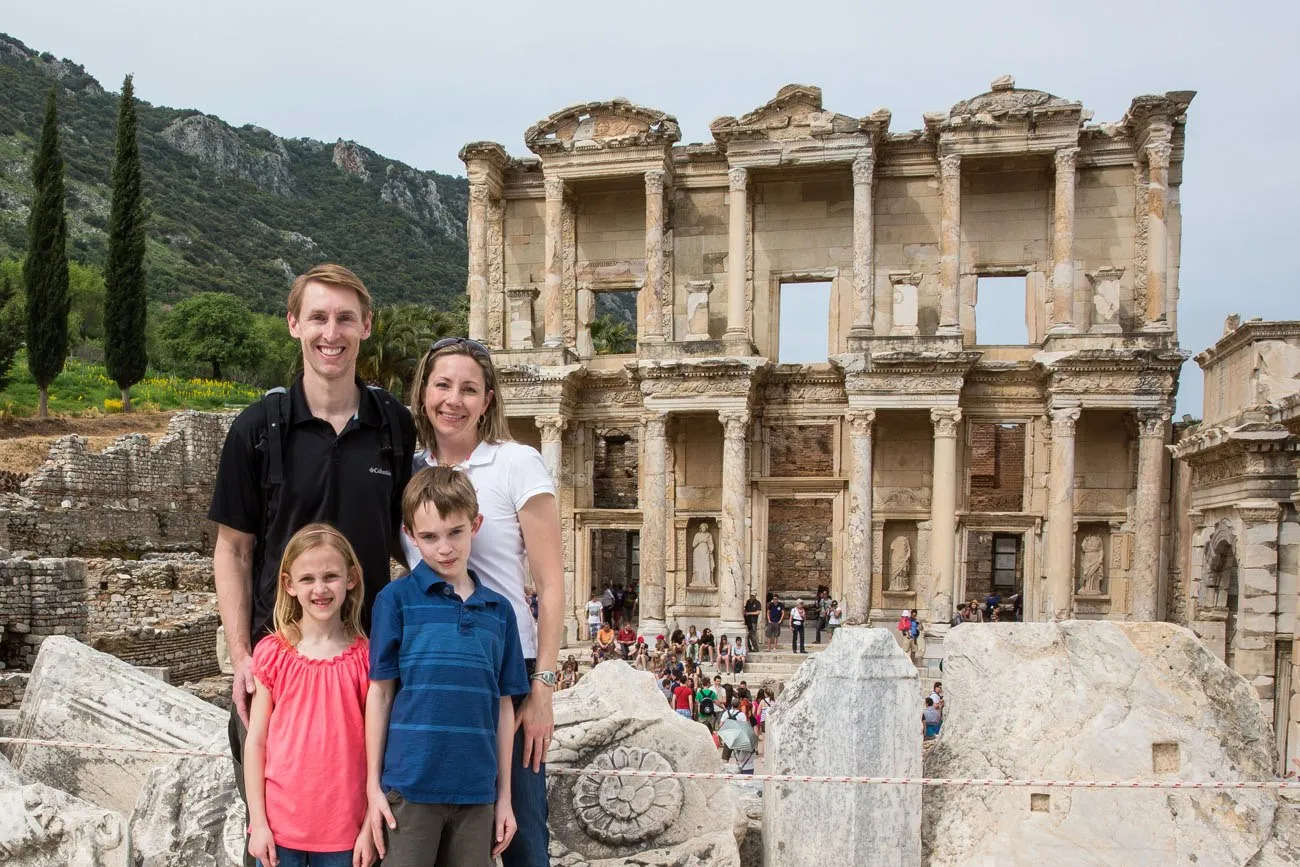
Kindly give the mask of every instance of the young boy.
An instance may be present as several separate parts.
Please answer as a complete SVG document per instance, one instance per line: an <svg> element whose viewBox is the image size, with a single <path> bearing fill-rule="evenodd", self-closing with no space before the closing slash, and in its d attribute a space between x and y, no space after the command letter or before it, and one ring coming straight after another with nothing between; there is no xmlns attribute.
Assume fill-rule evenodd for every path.
<svg viewBox="0 0 1300 867"><path fill-rule="evenodd" d="M469 476L449 466L422 468L406 487L402 501L403 528L420 552L421 561L409 575L388 584L377 597L372 617L370 684L366 707L368 824L385 867L479 867L506 848L517 829L509 795L514 727L512 696L531 692L511 602L483 585L467 565L472 539L483 523Z"/></svg>

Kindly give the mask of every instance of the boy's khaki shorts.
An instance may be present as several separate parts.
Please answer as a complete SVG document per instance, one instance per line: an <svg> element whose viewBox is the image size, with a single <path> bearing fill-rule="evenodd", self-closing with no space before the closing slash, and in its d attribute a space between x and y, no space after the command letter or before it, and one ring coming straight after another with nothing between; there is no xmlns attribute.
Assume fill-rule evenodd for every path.
<svg viewBox="0 0 1300 867"><path fill-rule="evenodd" d="M495 812L493 804L453 805L445 804L419 804L406 801L397 790L388 792L388 801L397 825L396 829L386 831L388 852L383 861L384 867L487 867L491 864Z"/></svg>

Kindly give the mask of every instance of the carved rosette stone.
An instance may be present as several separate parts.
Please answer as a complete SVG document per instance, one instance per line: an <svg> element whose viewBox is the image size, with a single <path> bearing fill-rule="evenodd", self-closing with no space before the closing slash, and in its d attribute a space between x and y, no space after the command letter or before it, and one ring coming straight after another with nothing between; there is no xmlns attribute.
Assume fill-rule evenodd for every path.
<svg viewBox="0 0 1300 867"><path fill-rule="evenodd" d="M584 831L592 837L610 845L634 844L653 839L666 830L681 811L684 801L683 785L677 778L618 777L584 773L574 786L572 801L574 812ZM623 770L671 772L672 767L663 755L651 749L636 747L619 747L602 754L588 766L588 770Z"/></svg>
<svg viewBox="0 0 1300 867"><path fill-rule="evenodd" d="M931 408L931 420L934 427L934 433L935 437L955 438L957 433L957 426L961 419L962 413L960 408Z"/></svg>
<svg viewBox="0 0 1300 867"><path fill-rule="evenodd" d="M1076 433L1076 425L1081 413L1081 408L1077 407L1061 407L1050 409L1049 413L1051 421L1051 432L1053 438L1064 437L1074 437Z"/></svg>
<svg viewBox="0 0 1300 867"><path fill-rule="evenodd" d="M872 184L874 179L875 165L875 157L871 151L863 151L858 154L853 161L852 166L853 180L854 184Z"/></svg>
<svg viewBox="0 0 1300 867"><path fill-rule="evenodd" d="M747 189L748 174L748 170L742 167L732 167L728 172L729 189L733 191L743 191Z"/></svg>

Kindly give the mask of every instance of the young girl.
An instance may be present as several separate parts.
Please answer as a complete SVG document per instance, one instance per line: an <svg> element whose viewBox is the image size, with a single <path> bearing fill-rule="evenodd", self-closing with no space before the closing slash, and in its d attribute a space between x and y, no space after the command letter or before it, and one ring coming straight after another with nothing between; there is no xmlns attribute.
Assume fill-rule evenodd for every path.
<svg viewBox="0 0 1300 867"><path fill-rule="evenodd" d="M364 596L361 567L352 547L340 532L325 524L308 524L289 540L282 558L274 612L274 633L256 644L251 663L257 689L252 699L244 763L250 834L248 852L265 867L351 867L355 855L367 863L374 860L369 834L362 832L366 803L365 783L364 706L368 686L369 648L359 623Z"/></svg>
<svg viewBox="0 0 1300 867"><path fill-rule="evenodd" d="M734 673L732 669L731 648L726 635L722 635L718 644L717 661L717 667L719 672Z"/></svg>

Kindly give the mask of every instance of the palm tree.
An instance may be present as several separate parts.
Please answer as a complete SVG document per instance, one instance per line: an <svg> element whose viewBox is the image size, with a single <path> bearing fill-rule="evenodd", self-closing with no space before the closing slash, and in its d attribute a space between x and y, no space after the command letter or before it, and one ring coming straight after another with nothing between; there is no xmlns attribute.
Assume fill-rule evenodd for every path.
<svg viewBox="0 0 1300 867"><path fill-rule="evenodd" d="M589 324L589 330L595 354L626 354L636 351L636 335L626 322L616 319L610 314L606 313L591 320Z"/></svg>
<svg viewBox="0 0 1300 867"><path fill-rule="evenodd" d="M440 310L428 305L405 303L376 308L372 317L371 335L360 347L357 365L358 375L368 384L380 386L400 396L404 396L420 358L432 343L443 337L464 332L464 326L453 311Z"/></svg>

